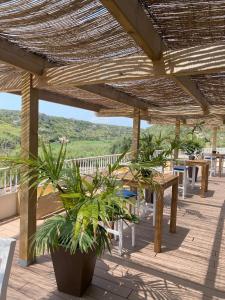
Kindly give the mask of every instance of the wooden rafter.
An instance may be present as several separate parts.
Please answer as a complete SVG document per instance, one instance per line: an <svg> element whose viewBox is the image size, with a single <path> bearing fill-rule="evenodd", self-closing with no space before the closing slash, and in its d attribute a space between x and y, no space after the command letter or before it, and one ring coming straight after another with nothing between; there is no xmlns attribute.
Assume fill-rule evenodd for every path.
<svg viewBox="0 0 225 300"><path fill-rule="evenodd" d="M150 23L145 13L140 5L138 0L101 0L102 3L122 26L133 38L136 42L145 52L152 60L157 60L161 57L163 50L163 44L161 38L155 30L152 23Z"/></svg>
<svg viewBox="0 0 225 300"><path fill-rule="evenodd" d="M193 107L193 111L189 111L189 112L185 109L180 108L180 111L176 110L176 107L172 107L168 109L156 109L140 110L141 118L144 119L148 119L153 116L170 117L177 118L181 120L184 119L195 118L199 118L203 117L203 115L199 109L199 108L195 110ZM106 109L102 108L97 114L98 116L103 117L108 117L112 116L117 117L133 117L133 110L131 109Z"/></svg>
<svg viewBox="0 0 225 300"><path fill-rule="evenodd" d="M163 49L165 46L160 38L160 47L155 47L159 42L159 37L155 30L151 21L145 14L146 13L141 14L142 8L138 0L100 0L103 4L112 14L120 24L134 39L137 43L144 51L153 61L159 61L162 56ZM204 100L204 104L202 101L204 97L202 94L199 100L198 95L202 93L200 92L196 94L197 85L194 82L192 86L196 85L194 92L190 87L189 82L187 85L185 81L181 81L180 84L184 90L189 92L196 101L201 105L204 114L208 114L208 105L206 100ZM150 37L150 42L148 45L142 43L142 39L144 35L144 32L147 32ZM136 30L131 30L129 29L135 27ZM140 26L140 23L145 25L144 27ZM137 18L136 12L140 13ZM141 16L142 20L137 20ZM150 54L154 52L154 57ZM146 45L148 48L146 50Z"/></svg>
<svg viewBox="0 0 225 300"><path fill-rule="evenodd" d="M45 59L35 54L26 51L11 43L6 40L1 38L0 41L0 60L26 71L36 75L42 75L44 71L45 67L54 67L58 69L54 63L50 63ZM125 93L116 89L102 84L103 85L89 86L85 86L80 88L88 91L88 90L97 95L103 96L109 99L117 101L130 106L137 107L141 109L147 108L147 104L143 100ZM68 96L62 96L57 94L59 93L54 93L55 98L53 97L49 97L49 95L53 95L53 92L49 92L45 91L44 96L50 98L52 102L54 102L90 110L97 111L102 107L100 105L90 104L82 100ZM0 85L0 91L9 92L16 92L21 90L21 81L15 79L11 79L7 86L3 86L1 80ZM43 91L46 86L45 83L43 87L43 80L36 76L35 81L35 87L39 82L39 88ZM62 78L66 78L66 73L56 85L60 86L63 81ZM150 63L150 60L146 58L144 59L140 68L142 68L144 63L145 63L147 59ZM119 65L115 65L114 68L119 67ZM136 64L140 63L137 60ZM94 76L97 78L96 73ZM115 71L118 73L120 71ZM57 81L58 76L56 76ZM43 98L42 98L44 100L48 100Z"/></svg>
<svg viewBox="0 0 225 300"><path fill-rule="evenodd" d="M132 96L110 86L109 86L102 84L95 84L97 85L92 85L82 86L78 87L92 93L114 100L129 106L134 107L141 109L148 109L149 105L143 100L137 97L133 96Z"/></svg>
<svg viewBox="0 0 225 300"><path fill-rule="evenodd" d="M190 77L184 76L181 76L177 77L173 77L176 82L191 96L195 98L196 102L199 104L202 109L204 114L209 114L209 106L205 98L200 91L197 86L196 83L194 83Z"/></svg>
<svg viewBox="0 0 225 300"><path fill-rule="evenodd" d="M42 100L43 100L54 103L65 105L73 107L78 108L89 110L95 112L99 112L104 107L98 104L90 103L86 101L81 100L75 97L72 97L67 95L54 92L41 89L34 88L34 90L37 90L39 94L39 98ZM19 95L22 93L19 91L15 92L9 92L18 95Z"/></svg>
<svg viewBox="0 0 225 300"><path fill-rule="evenodd" d="M28 52L14 44L6 40L7 39L0 38L0 60L24 70L25 70L33 74L37 74L40 75L43 73L44 67L48 65L46 60L35 54Z"/></svg>

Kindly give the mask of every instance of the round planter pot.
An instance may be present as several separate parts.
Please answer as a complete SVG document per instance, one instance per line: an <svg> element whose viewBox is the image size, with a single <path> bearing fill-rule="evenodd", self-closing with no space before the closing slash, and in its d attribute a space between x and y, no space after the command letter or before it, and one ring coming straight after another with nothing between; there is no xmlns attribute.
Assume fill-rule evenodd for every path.
<svg viewBox="0 0 225 300"><path fill-rule="evenodd" d="M75 254L71 255L70 252L65 250L65 249L61 247L56 250L51 252L52 259L58 290L64 293L66 293L74 296L81 297L91 283L93 275L97 257L95 252L91 251L88 253L82 253L78 249Z"/></svg>

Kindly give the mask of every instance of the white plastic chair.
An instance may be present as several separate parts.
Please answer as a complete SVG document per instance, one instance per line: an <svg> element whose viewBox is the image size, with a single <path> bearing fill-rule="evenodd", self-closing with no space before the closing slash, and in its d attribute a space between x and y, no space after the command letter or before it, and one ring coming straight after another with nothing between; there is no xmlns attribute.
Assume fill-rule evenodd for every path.
<svg viewBox="0 0 225 300"><path fill-rule="evenodd" d="M139 209L139 214L140 216L145 215L149 212L152 213L153 219L153 226L155 226L156 214L156 194L157 193L153 192L153 202L151 203L146 202L145 200L141 201L139 201L139 206L138 211ZM144 193L145 195L145 191L144 189ZM146 198L144 195L144 199Z"/></svg>
<svg viewBox="0 0 225 300"><path fill-rule="evenodd" d="M176 175L183 174L183 179L182 184L183 185L179 186L180 190L182 190L182 198L184 199L186 195L188 182L188 177L187 173L188 167L184 165L177 165L173 167L173 174Z"/></svg>
<svg viewBox="0 0 225 300"><path fill-rule="evenodd" d="M122 255L123 251L123 234L125 227L124 228L125 222L121 219L117 220L119 221L114 222L114 228L110 228L108 227L106 228L107 232L113 234L114 236L114 238L116 241L118 237L119 242L118 249L119 255ZM128 227L131 228L131 233L132 247L136 246L135 245L135 225L134 223L130 223L129 222Z"/></svg>
<svg viewBox="0 0 225 300"><path fill-rule="evenodd" d="M210 161L210 167L209 171L210 173L210 177L215 176L216 174L216 165L217 161L216 157L213 157L213 155L209 154L205 155L204 154L204 159L208 161Z"/></svg>
<svg viewBox="0 0 225 300"><path fill-rule="evenodd" d="M12 263L14 253L15 249L16 241L15 239L7 238L0 238L0 300L6 300L7 289Z"/></svg>

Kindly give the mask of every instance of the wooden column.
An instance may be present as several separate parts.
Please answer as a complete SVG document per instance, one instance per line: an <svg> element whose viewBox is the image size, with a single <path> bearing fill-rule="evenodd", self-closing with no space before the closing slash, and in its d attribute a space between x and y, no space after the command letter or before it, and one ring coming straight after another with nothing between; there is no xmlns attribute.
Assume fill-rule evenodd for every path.
<svg viewBox="0 0 225 300"><path fill-rule="evenodd" d="M212 139L211 137L212 150L215 151L217 147L217 127L213 127L212 130Z"/></svg>
<svg viewBox="0 0 225 300"><path fill-rule="evenodd" d="M132 157L133 159L137 158L139 146L140 136L140 109L136 108L134 108L133 125L132 145L131 152L132 150Z"/></svg>
<svg viewBox="0 0 225 300"><path fill-rule="evenodd" d="M29 73L25 73L22 78L22 104L21 127L21 139L22 157L28 159L32 157L37 156L38 152L38 92L32 88L32 75ZM30 181L22 186L20 201L20 238L19 261L20 266L27 266L32 263L35 259L30 250L31 239L33 235L36 231L36 213L37 191L35 188L29 188L33 182Z"/></svg>
<svg viewBox="0 0 225 300"><path fill-rule="evenodd" d="M175 139L178 141L180 138L180 120L176 120L175 127ZM179 154L179 149L175 149L174 152L174 159L177 159Z"/></svg>

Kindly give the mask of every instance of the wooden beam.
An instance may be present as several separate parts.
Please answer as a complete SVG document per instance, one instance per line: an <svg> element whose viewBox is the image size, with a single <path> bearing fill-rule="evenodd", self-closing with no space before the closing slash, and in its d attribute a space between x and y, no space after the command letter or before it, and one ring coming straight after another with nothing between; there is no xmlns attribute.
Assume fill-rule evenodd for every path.
<svg viewBox="0 0 225 300"><path fill-rule="evenodd" d="M3 38L0 38L0 61L2 61L27 71L31 73L41 75L46 65L48 65L46 60L41 57L37 55L27 51L12 43Z"/></svg>
<svg viewBox="0 0 225 300"><path fill-rule="evenodd" d="M181 123L180 120L176 120L175 125L175 140L178 141L180 140L180 127ZM179 154L179 149L174 149L174 159L177 159Z"/></svg>
<svg viewBox="0 0 225 300"><path fill-rule="evenodd" d="M79 88L98 95L111 99L129 106L134 107L141 109L148 109L149 106L146 101L142 99L128 94L108 85L100 84L95 84L97 85L79 86Z"/></svg>
<svg viewBox="0 0 225 300"><path fill-rule="evenodd" d="M81 100L75 97L70 96L50 91L40 89L36 89L39 91L39 95L40 99L45 100L49 102L57 103L60 104L74 107L88 110L96 112L100 111L103 107L102 105L91 103L85 100Z"/></svg>
<svg viewBox="0 0 225 300"><path fill-rule="evenodd" d="M216 151L217 147L217 127L213 127L212 130L212 138L211 136L212 150L215 151Z"/></svg>
<svg viewBox="0 0 225 300"><path fill-rule="evenodd" d="M140 120L141 122L140 115L140 110L136 108L134 108L133 117L133 126L132 141L132 145L131 150L132 154L131 154L133 159L136 159L138 155L139 146L140 138Z"/></svg>
<svg viewBox="0 0 225 300"><path fill-rule="evenodd" d="M152 21L146 15L138 0L100 0L105 5L120 24L134 39L137 43L144 51L147 56L153 60L153 62L159 62L156 64L160 64L160 59L162 55L163 49L166 48L162 40L155 30ZM197 103L200 103L204 114L208 114L208 110L206 106L201 103L204 98L194 81L190 87L190 82L181 80L179 85L190 95L195 99ZM145 32L149 33L150 39L144 34ZM149 40L149 43L142 43L143 39L145 42ZM143 18L143 22L138 18ZM152 54L154 49L154 56ZM190 77L188 81L191 81ZM153 46L157 45L157 47Z"/></svg>
<svg viewBox="0 0 225 300"><path fill-rule="evenodd" d="M58 93L50 91L34 88L34 90L38 91L40 100L42 100L54 103L65 105L73 107L78 108L89 110L95 112L99 112L102 108L103 110L103 106L97 104L91 103L86 102L88 101L83 101L74 97ZM8 92L17 95L21 95L21 92L13 91Z"/></svg>
<svg viewBox="0 0 225 300"><path fill-rule="evenodd" d="M193 82L191 78L186 76L181 76L177 77L173 77L176 82L192 97L195 99L196 103L198 103L202 109L202 110L205 115L209 114L209 106L207 101L198 88L195 82Z"/></svg>
<svg viewBox="0 0 225 300"><path fill-rule="evenodd" d="M22 79L23 86L22 87L22 105L21 128L21 140L22 158L29 159L37 156L38 152L38 91L32 88L32 77L30 73L25 73ZM30 250L31 240L36 231L36 213L37 193L37 189L33 188L30 188L34 181L29 181L23 184L20 195L20 240L19 259L19 263L23 266L27 266L33 262L34 258Z"/></svg>
<svg viewBox="0 0 225 300"><path fill-rule="evenodd" d="M204 116L203 115L200 108L198 106L195 110L195 107L190 106L190 111L187 111L187 108L177 107L172 106L171 109L169 106L167 109L163 107L155 108L151 108L147 110L140 110L141 119L148 119L152 116L156 116L167 117L176 118L182 120L187 118L188 119L192 118L195 119L201 118ZM102 108L97 114L98 116L103 117L128 117L133 118L133 109L124 108L118 109L108 109Z"/></svg>
<svg viewBox="0 0 225 300"><path fill-rule="evenodd" d="M129 34L131 35L136 42L145 52L152 60L156 60L160 59L162 52L163 48L163 44L159 35L155 30L153 24L149 20L141 6L138 0L101 0L102 3L110 12L125 30Z"/></svg>

